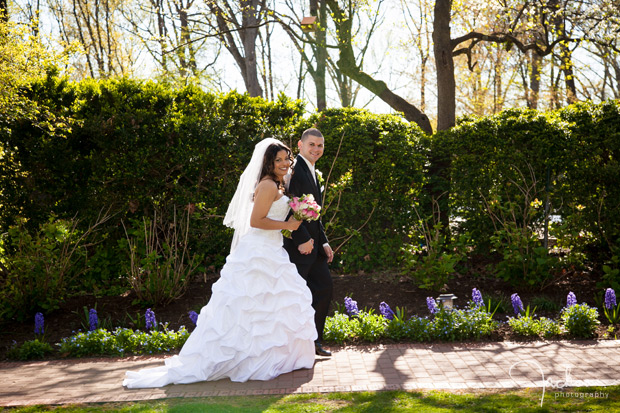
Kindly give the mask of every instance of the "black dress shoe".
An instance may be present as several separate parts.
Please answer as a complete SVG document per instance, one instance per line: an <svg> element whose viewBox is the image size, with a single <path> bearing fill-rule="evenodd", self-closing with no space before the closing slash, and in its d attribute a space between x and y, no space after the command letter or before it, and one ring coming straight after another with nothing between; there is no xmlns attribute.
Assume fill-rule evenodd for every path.
<svg viewBox="0 0 620 413"><path fill-rule="evenodd" d="M324 349L320 343L315 343L315 351L316 355L321 356L329 357L332 355L330 351Z"/></svg>

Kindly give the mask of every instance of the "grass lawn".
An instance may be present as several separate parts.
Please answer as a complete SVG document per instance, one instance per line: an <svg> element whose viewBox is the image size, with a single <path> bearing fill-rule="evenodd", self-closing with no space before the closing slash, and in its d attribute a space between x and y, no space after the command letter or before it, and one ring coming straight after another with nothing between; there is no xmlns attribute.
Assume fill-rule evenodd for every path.
<svg viewBox="0 0 620 413"><path fill-rule="evenodd" d="M541 408L542 389L531 389L504 391L455 392L429 391L406 392L402 391L351 393L312 394L277 396L250 396L168 399L145 402L108 403L62 406L35 406L19 408L0 408L0 412L20 413L50 411L79 413L84 412L166 412L185 413L204 412L215 413L290 412L294 413L321 412L361 412L365 413L402 412L535 412L607 412L620 411L620 386L564 389L547 389Z"/></svg>

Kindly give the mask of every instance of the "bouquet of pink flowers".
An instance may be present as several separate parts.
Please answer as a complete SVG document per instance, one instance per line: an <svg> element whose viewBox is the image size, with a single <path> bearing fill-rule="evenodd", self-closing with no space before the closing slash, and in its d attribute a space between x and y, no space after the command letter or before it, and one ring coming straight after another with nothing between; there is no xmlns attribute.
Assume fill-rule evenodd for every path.
<svg viewBox="0 0 620 413"><path fill-rule="evenodd" d="M307 194L300 197L293 197L288 203L293 212L294 218L300 221L306 220L310 221L319 219L321 208L315 200L313 194ZM291 238L291 231L286 229L282 230L284 237Z"/></svg>

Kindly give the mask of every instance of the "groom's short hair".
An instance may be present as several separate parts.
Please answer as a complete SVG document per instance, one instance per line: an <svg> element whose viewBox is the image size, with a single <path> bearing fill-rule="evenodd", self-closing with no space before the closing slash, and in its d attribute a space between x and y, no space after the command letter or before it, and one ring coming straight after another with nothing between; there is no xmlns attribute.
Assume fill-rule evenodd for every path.
<svg viewBox="0 0 620 413"><path fill-rule="evenodd" d="M304 141L307 137L312 136L321 137L319 138L324 138L321 132L316 128L310 128L308 129L307 129L303 132L301 137L300 140Z"/></svg>

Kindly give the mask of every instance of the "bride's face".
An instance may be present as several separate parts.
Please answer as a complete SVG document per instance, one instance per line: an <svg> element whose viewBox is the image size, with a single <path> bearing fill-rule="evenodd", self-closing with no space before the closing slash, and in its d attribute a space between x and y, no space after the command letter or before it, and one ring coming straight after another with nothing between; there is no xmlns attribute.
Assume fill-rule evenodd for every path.
<svg viewBox="0 0 620 413"><path fill-rule="evenodd" d="M287 151L282 150L277 153L274 162L274 172L278 178L282 179L289 171L291 163Z"/></svg>

